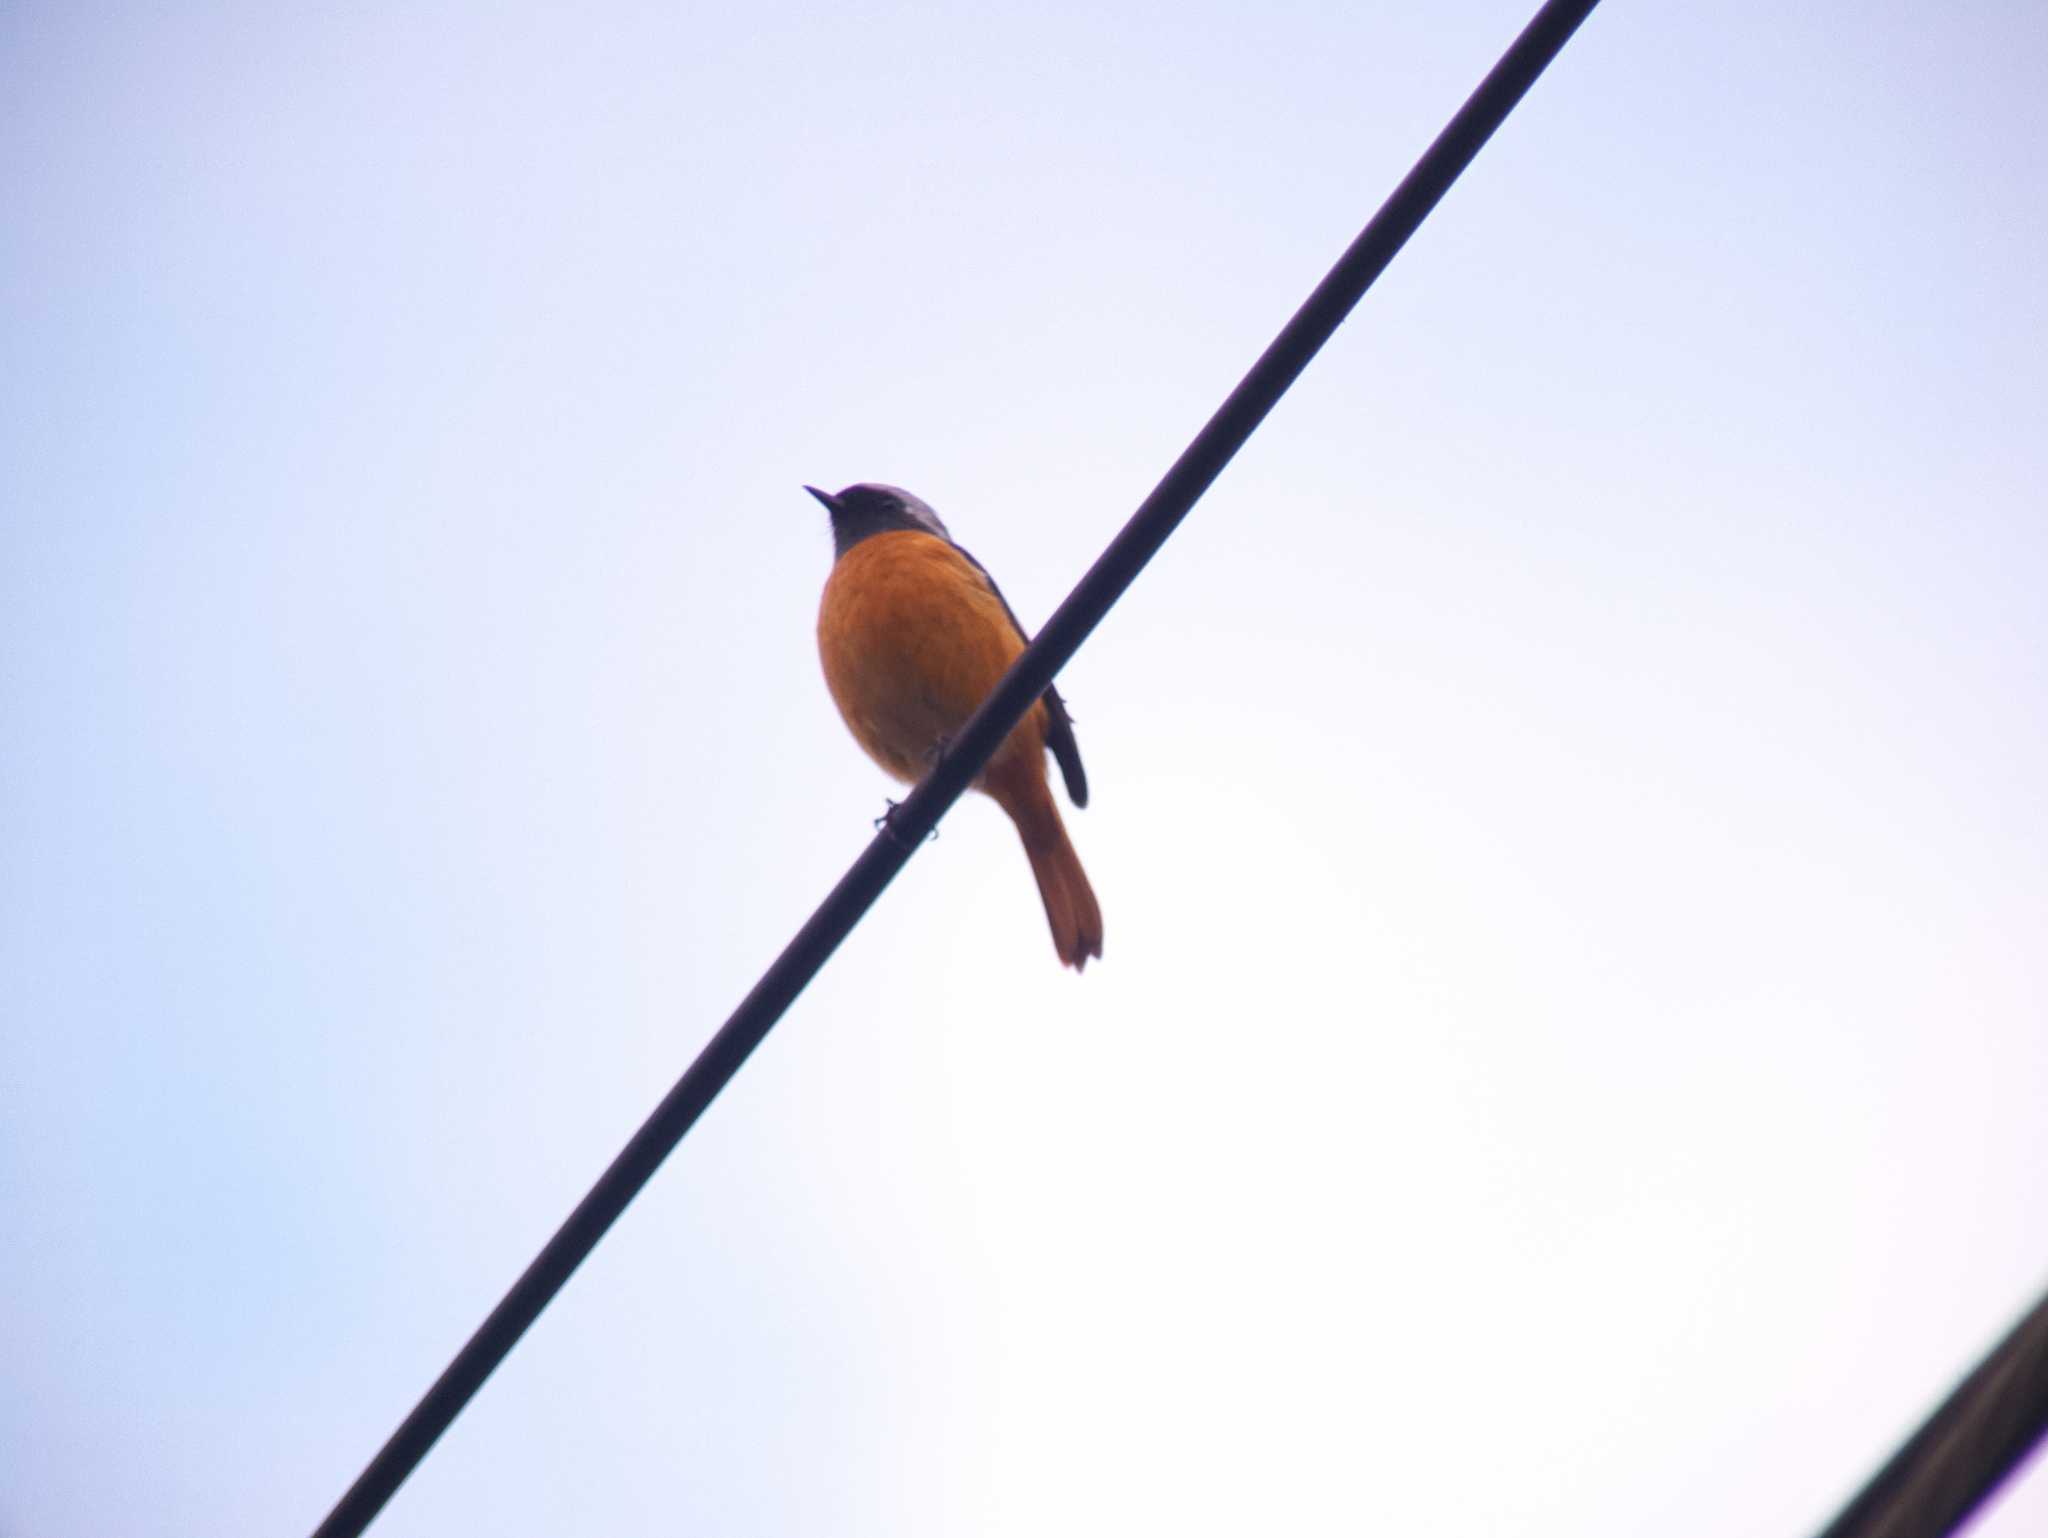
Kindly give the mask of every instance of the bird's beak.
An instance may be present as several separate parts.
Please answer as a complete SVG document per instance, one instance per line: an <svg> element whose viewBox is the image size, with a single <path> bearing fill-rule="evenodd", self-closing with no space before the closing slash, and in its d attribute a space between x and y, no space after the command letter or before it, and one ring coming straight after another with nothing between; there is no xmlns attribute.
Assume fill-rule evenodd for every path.
<svg viewBox="0 0 2048 1538"><path fill-rule="evenodd" d="M840 510L837 499L831 494L812 486L806 485L802 488L816 499L832 514L836 515Z"/></svg>

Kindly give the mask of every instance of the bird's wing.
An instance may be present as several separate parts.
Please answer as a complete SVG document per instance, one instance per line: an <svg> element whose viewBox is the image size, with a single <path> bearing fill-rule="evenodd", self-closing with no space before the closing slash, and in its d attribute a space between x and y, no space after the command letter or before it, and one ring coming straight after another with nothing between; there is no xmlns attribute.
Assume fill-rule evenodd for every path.
<svg viewBox="0 0 2048 1538"><path fill-rule="evenodd" d="M1087 780L1079 754L1071 717L1056 687L1049 685L1042 695L1048 716L1047 744L1060 768L1070 799L1077 808L1086 808L1088 796ZM1018 636L1028 645L1032 637L1024 629L992 576L972 554L956 544L954 548L974 566L1001 604Z"/></svg>

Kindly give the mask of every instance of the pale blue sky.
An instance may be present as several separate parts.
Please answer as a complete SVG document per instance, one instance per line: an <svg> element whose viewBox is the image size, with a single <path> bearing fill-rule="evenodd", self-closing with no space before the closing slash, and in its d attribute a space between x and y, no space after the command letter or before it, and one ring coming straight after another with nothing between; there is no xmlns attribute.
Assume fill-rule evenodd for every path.
<svg viewBox="0 0 2048 1538"><path fill-rule="evenodd" d="M1106 911L1105 961L1079 979L1057 968L1015 836L986 803L963 805L386 1513L379 1534L1326 1532L1795 1535L1811 1530L2048 1279L2048 959L2048 604L2047 12L2014 4L1605 6L1065 676L1095 799L1069 823ZM860 847L888 789L833 716L810 633L830 540L801 482L897 481L931 500L1032 624L1056 602L1523 22L1523 4L606 8L13 5L0 20L0 1213L0 1536L289 1534L315 1523ZM1982 1526L2002 1538L2048 1524L2039 1476Z"/></svg>

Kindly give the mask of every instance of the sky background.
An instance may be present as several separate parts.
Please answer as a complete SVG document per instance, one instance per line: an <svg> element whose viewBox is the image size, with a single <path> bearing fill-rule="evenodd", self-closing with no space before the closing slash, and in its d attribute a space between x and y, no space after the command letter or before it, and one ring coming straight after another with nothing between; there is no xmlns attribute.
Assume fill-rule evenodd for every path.
<svg viewBox="0 0 2048 1538"><path fill-rule="evenodd" d="M2048 1282L2048 693L2047 10L2012 4L1605 6L1064 675L1094 798L1068 821L1107 917L1101 966L1062 972L1013 831L986 801L961 805L387 1511L378 1534L1809 1534ZM861 847L890 787L850 743L821 684L812 630L830 537L802 482L896 481L931 501L1032 625L1053 607L1528 17L1517 3L522 7L9 4L0 21L0 1427L0 1538L303 1533L319 1519ZM2035 1473L1980 1528L2001 1538L2048 1528L2048 1476Z"/></svg>

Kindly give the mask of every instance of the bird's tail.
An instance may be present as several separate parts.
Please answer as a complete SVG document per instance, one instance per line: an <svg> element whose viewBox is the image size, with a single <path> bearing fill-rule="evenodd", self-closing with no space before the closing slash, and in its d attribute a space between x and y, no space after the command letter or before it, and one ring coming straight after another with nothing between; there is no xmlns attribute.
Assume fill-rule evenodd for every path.
<svg viewBox="0 0 2048 1538"><path fill-rule="evenodd" d="M1016 824L1041 894L1057 953L1061 962L1082 971L1088 959L1102 956L1103 923L1097 899L1070 840L1049 788L1041 777L1031 794L999 798Z"/></svg>

